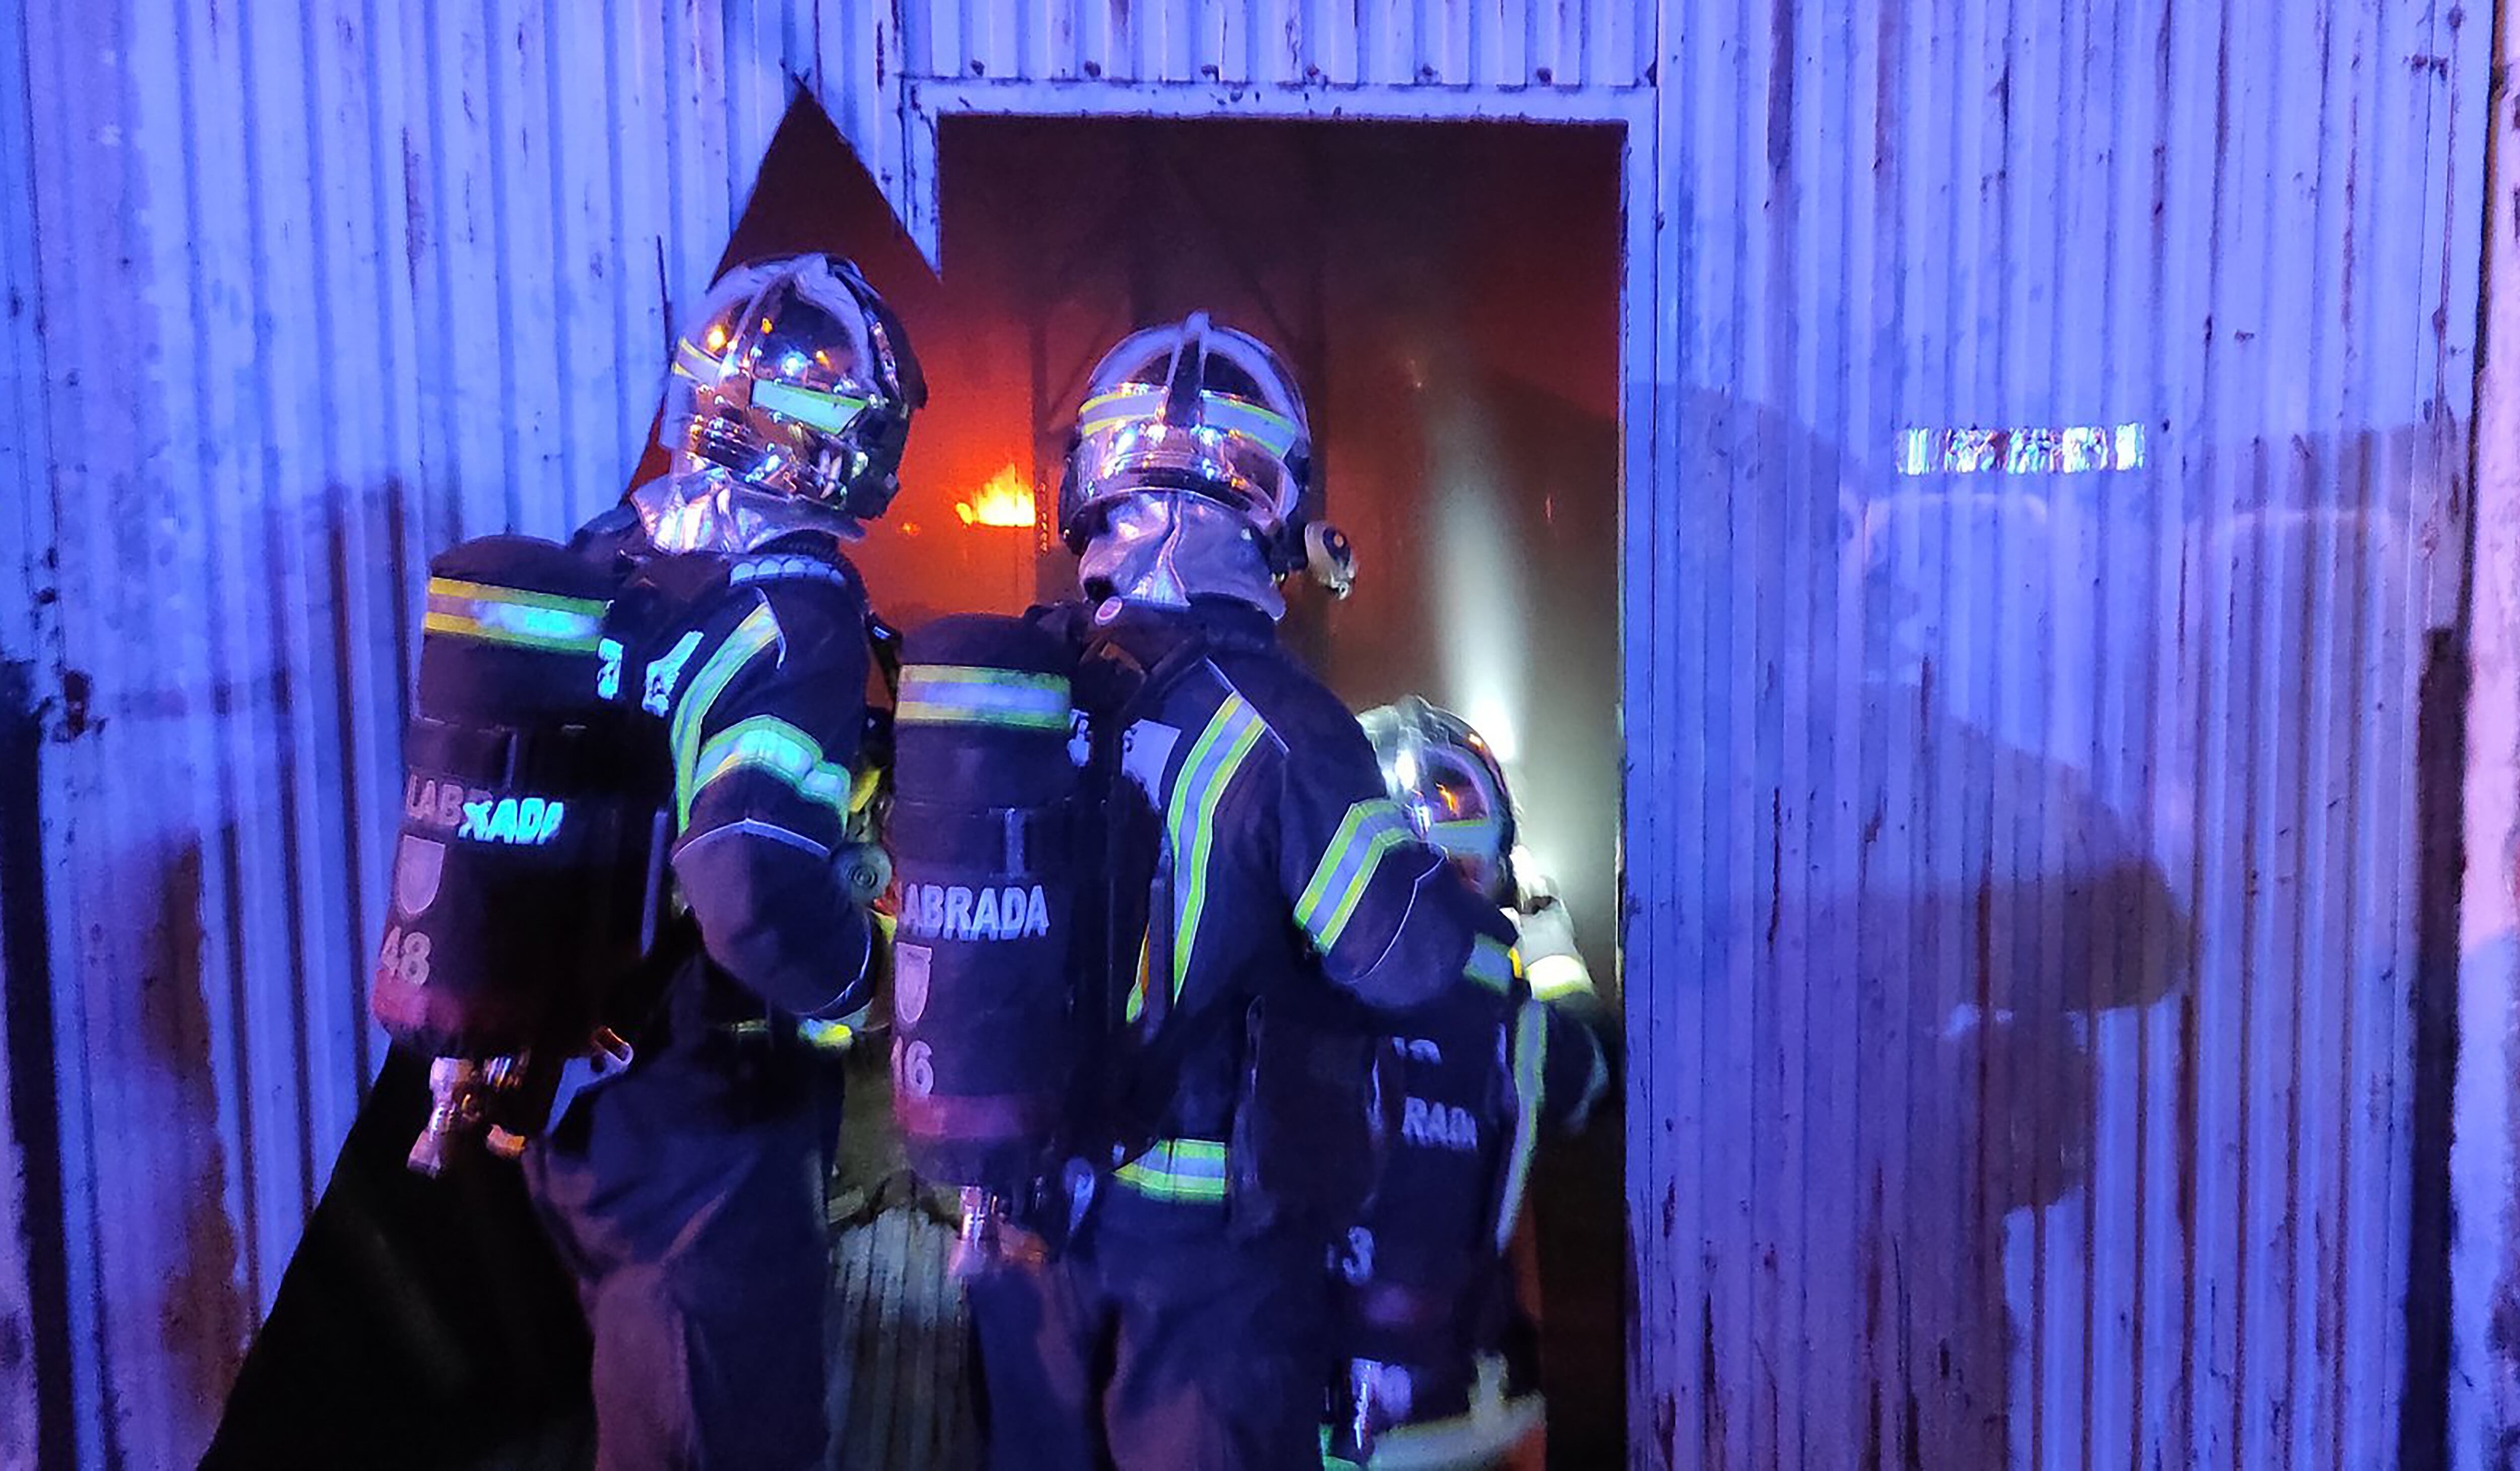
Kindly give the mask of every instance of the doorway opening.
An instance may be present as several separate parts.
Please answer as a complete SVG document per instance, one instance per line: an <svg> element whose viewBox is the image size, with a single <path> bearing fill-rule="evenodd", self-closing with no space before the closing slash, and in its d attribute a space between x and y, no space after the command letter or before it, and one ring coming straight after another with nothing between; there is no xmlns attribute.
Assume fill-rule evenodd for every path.
<svg viewBox="0 0 2520 1471"><path fill-rule="evenodd" d="M1334 603L1308 586L1291 594L1285 641L1355 709L1419 693L1477 726L1505 759L1529 854L1567 905L1611 1016L1618 1015L1619 625L1621 128L1573 124L944 115L937 125L941 274L931 276L820 114L773 147L729 259L807 246L851 252L905 319L931 385L892 510L852 552L882 613L905 627L949 610L1008 610L1073 594L1073 563L1053 527L1067 424L1094 361L1130 330L1200 308L1270 342L1294 370L1309 403L1328 516L1356 541L1361 570L1353 597ZM1552 1465L1610 1465L1625 1458L1623 1125L1613 1102L1583 1138L1542 1155L1534 1237ZM878 1083L854 1093L851 1130L880 1126ZM868 1319L864 1342L904 1344Z"/></svg>

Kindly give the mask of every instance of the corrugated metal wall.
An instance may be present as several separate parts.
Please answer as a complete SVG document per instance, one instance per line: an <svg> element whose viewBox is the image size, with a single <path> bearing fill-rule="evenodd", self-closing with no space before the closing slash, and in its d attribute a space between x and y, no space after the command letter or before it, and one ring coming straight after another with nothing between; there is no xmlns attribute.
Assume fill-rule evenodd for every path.
<svg viewBox="0 0 2520 1471"><path fill-rule="evenodd" d="M373 1060L358 995L421 559L460 533L567 524L615 495L644 431L668 297L703 281L795 72L815 84L890 197L917 215L903 80L1033 83L1045 110L1166 85L1276 84L1428 87L1423 111L1571 115L1596 89L1658 83L1657 124L1632 140L1627 524L1632 1224L1640 1286L1637 1451L1648 1465L2383 1464L2395 1453L2413 1192L2414 738L2423 632L2452 616L2475 301L2485 26L2452 6L2376 0L2202 9L2162 0L1296 4L879 6L871 0L417 7L346 0L220 7L30 5L2 61L29 77L22 140L0 120L1 271L32 284L44 371L27 374L25 317L8 319L11 401L38 409L0 478L53 474L10 562L4 654L40 650L55 734L43 771L69 1280L60 1302L83 1462L159 1466L190 1458ZM2096 474L1899 474L1905 428L2140 424L2143 468ZM59 579L58 653L17 602Z"/></svg>
<svg viewBox="0 0 2520 1471"><path fill-rule="evenodd" d="M2520 1254L2511 1250L2520 1200L2514 1149L2520 1142L2520 112L2513 67L2520 62L2520 7L2497 6L2485 251L2486 292L2476 432L2475 548L2471 613L2474 678L2468 726L2464 882L2458 942L2461 960L2455 1150L2455 1368L2447 1427L2464 1466L2485 1466L2507 1457L2520 1430L2520 1342L2508 1329L2520 1315Z"/></svg>
<svg viewBox="0 0 2520 1471"><path fill-rule="evenodd" d="M31 1158L21 1139L49 1133L49 1110L35 1110L30 1100L51 1096L46 1050L35 1048L50 1002L33 944L44 926L32 763L25 759L36 730L31 672L43 641L43 557L52 541L41 407L43 394L33 262L32 170L26 136L29 119L23 77L22 15L0 12L0 75L11 82L0 102L0 411L16 431L0 436L0 1469L32 1471L44 1398L38 1372L50 1347L39 1329L40 1242L56 1234L39 1148Z"/></svg>
<svg viewBox="0 0 2520 1471"><path fill-rule="evenodd" d="M665 299L705 284L794 76L828 54L865 74L879 22L795 3L408 6L347 0L212 7L125 3L30 5L7 61L26 73L31 139L8 154L13 180L32 176L32 277L42 324L41 427L50 433L61 629L46 787L70 1279L65 1301L81 1463L173 1467L197 1455L250 1327L270 1296L376 1059L361 998L382 839L388 834L414 602L427 553L460 536L510 526L561 530L617 497L644 437L660 377ZM832 89L845 111L873 82Z"/></svg>
<svg viewBox="0 0 2520 1471"><path fill-rule="evenodd" d="M2416 697L2427 630L2453 617L2475 315L2485 25L2454 6L2337 0L2282 5L1674 2L1662 34L1654 356L1636 418L1655 433L1653 480L1630 498L1629 940L1644 1454L1650 1465L2374 1466L2393 1463L2408 1345ZM2142 468L2092 474L1898 473L1906 427L2139 424Z"/></svg>
<svg viewBox="0 0 2520 1471"><path fill-rule="evenodd" d="M1650 55L1652 8L1635 0L1183 0L1170 4L1133 4L1123 0L942 0L905 9L903 36L907 71L914 77L1134 83L1205 82L1340 86L1393 84L1486 88L1620 86L1638 82L1638 63Z"/></svg>

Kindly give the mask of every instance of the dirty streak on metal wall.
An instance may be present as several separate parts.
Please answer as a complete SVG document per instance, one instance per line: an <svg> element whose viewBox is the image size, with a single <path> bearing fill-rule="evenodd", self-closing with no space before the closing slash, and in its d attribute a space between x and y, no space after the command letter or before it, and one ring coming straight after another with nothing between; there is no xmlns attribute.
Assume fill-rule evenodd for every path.
<svg viewBox="0 0 2520 1471"><path fill-rule="evenodd" d="M861 17L824 27L809 2L403 7L363 0L312 0L274 8L37 4L25 13L48 427L57 456L63 676L49 832L71 1360L41 1367L72 1385L82 1464L172 1465L195 1456L378 1058L362 994L398 783L395 756L427 556L457 537L504 528L558 535L618 496L657 401L666 304L703 287L788 91L827 49L845 54Z"/></svg>
<svg viewBox="0 0 2520 1471"><path fill-rule="evenodd" d="M1664 15L1655 484L1631 506L1630 632L1658 646L1630 681L1630 963L1650 956L1653 984L1630 989L1639 1068L1632 1166L1642 1288L1640 1441L1649 1465L2380 1465L2393 1459L2406 1352L2415 699L2426 630L2452 619L2473 331L2484 23L2449 6L2342 0L2285 7L1674 1ZM1904 427L2139 424L2143 466L2100 473L1897 473Z"/></svg>
<svg viewBox="0 0 2520 1471"><path fill-rule="evenodd" d="M1623 86L1638 82L1637 63L1650 53L1650 8L1630 0L1175 0L1161 4L1086 0L1012 3L1009 0L941 0L932 6L904 8L910 74L924 78L1305 85L1406 84L1488 88Z"/></svg>

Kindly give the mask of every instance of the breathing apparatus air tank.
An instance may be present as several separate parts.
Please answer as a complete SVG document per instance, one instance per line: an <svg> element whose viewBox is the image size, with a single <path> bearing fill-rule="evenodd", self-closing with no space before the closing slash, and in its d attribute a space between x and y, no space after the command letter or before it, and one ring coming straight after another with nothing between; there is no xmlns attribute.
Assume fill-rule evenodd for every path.
<svg viewBox="0 0 2520 1471"><path fill-rule="evenodd" d="M964 1192L962 1267L1014 1248L1010 1215L1059 1163L1080 1041L1071 978L1071 925L1077 882L1070 837L1079 765L1070 749L1072 649L1049 632L1015 617L969 613L941 618L905 636L895 717L895 796L888 825L895 869L898 930L894 958L894 1109L912 1168L926 1180Z"/></svg>
<svg viewBox="0 0 2520 1471"><path fill-rule="evenodd" d="M652 943L662 876L664 795L670 786L662 736L635 701L618 697L623 647L607 631L621 574L610 562L536 539L500 535L463 543L431 562L416 700L405 731L403 813L370 995L372 1013L395 1041L431 1059L432 1113L409 1159L415 1171L437 1174L451 1139L476 1135L497 1152L513 1154L543 1122L566 1059L619 1045L599 1035L607 997Z"/></svg>

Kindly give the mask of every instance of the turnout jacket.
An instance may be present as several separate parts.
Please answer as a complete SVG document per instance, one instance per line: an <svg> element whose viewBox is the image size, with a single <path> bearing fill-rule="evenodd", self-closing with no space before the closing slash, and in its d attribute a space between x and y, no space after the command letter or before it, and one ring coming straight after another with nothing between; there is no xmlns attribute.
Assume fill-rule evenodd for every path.
<svg viewBox="0 0 2520 1471"><path fill-rule="evenodd" d="M624 508L581 530L579 544L639 561L642 579L657 591L659 617L620 671L626 693L663 721L673 776L670 853L677 891L697 929L696 956L675 958L678 973L696 959L711 981L731 981L779 1010L802 1018L836 1018L865 1003L871 938L868 916L834 867L855 802L869 673L868 607L862 582L832 537L800 531L739 557L660 554L649 543L634 513ZM668 944L696 945L686 932Z"/></svg>
<svg viewBox="0 0 2520 1471"><path fill-rule="evenodd" d="M1378 1011L1408 1011L1466 986L1503 1003L1514 984L1511 926L1413 833L1402 811L1388 799L1372 747L1350 711L1277 646L1274 623L1260 610L1230 600L1198 599L1189 610L1130 603L1084 637L1108 642L1149 671L1194 640L1196 656L1138 710L1122 736L1121 778L1143 790L1160 827L1158 868L1134 984L1120 1001L1121 1065L1163 1057L1129 1080L1131 1112L1160 1136L1212 1142L1228 1137L1243 1061L1243 1017L1251 1001L1325 982ZM1163 1194L1163 1177L1132 1180L1133 1164L1119 1178ZM1058 609L1083 623L1082 607Z"/></svg>

